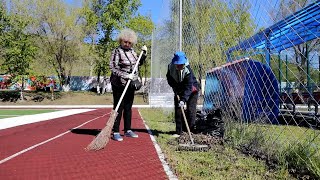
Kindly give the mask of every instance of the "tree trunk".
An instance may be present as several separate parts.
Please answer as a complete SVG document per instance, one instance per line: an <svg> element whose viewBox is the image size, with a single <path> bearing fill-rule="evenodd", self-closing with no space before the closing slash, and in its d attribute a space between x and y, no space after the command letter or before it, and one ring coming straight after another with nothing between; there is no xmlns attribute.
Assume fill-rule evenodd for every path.
<svg viewBox="0 0 320 180"><path fill-rule="evenodd" d="M97 94L100 94L100 70L97 75L97 84L96 89L97 87Z"/></svg>
<svg viewBox="0 0 320 180"><path fill-rule="evenodd" d="M21 84L20 93L20 100L23 101L24 101L24 96L23 92L24 86L24 76L20 77L23 78L20 80L22 80Z"/></svg>

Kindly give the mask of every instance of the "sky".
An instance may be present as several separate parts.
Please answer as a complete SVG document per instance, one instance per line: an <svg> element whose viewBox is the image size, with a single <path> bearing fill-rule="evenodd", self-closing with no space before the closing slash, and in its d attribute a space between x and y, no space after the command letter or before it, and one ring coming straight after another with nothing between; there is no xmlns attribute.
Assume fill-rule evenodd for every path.
<svg viewBox="0 0 320 180"><path fill-rule="evenodd" d="M139 9L139 13L140 13L143 15L151 15L151 18L154 23L157 23L161 21L161 19L165 17L166 15L166 7L168 3L168 0L141 0L142 5Z"/></svg>
<svg viewBox="0 0 320 180"><path fill-rule="evenodd" d="M140 0L142 5L138 10L138 14L139 13L142 15L150 15L153 22L156 23L162 20L160 19L166 16L164 15L167 10L168 0ZM77 5L82 5L78 2L82 2L78 0L65 0L67 3Z"/></svg>
<svg viewBox="0 0 320 180"><path fill-rule="evenodd" d="M170 0L140 0L142 5L141 6L138 10L138 12L142 15L151 16L152 21L156 24L161 23L162 21L168 17L169 11L168 5L170 4ZM253 7L250 12L256 22L259 26L263 26L265 27L271 24L269 23L271 22L266 21L265 17L269 15L264 14L268 12L265 10L271 8L280 0L265 0L265 1L269 2L265 4L261 2L264 0L249 0L250 4L252 4ZM70 4L81 5L81 1L77 0L64 0Z"/></svg>
<svg viewBox="0 0 320 180"><path fill-rule="evenodd" d="M262 27L266 27L270 26L272 22L270 22L268 12L269 14L268 10L274 8L274 6L278 4L280 0L249 0L249 2L252 6L250 7L252 7L249 13L250 13L252 17L258 26ZM143 15L151 15L153 22L157 24L168 17L169 11L168 5L170 0L141 0L142 5L139 9L139 13ZM263 3L263 1L265 1L268 3Z"/></svg>

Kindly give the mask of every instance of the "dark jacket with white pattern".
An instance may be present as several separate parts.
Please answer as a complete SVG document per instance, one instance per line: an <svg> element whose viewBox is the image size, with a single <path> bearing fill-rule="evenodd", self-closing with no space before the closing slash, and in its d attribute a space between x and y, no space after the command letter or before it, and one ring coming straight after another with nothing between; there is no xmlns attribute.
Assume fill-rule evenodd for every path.
<svg viewBox="0 0 320 180"><path fill-rule="evenodd" d="M168 83L173 89L174 93L179 95L180 99L181 100L185 102L189 100L190 95L193 93L193 89L197 91L199 90L199 85L190 66L190 65L185 66L181 71L178 71L173 63L168 64L168 70L166 75Z"/></svg>
<svg viewBox="0 0 320 180"><path fill-rule="evenodd" d="M122 78L126 75L131 74L138 60L138 56L136 52L131 48L132 49L124 49L119 46L119 47L113 50L111 55L109 67L110 67L111 73L110 81L113 86L125 86L127 82L127 79ZM139 63L138 67L142 65L147 57L145 56L147 55L143 54ZM138 78L138 69L137 69L134 74L134 80Z"/></svg>

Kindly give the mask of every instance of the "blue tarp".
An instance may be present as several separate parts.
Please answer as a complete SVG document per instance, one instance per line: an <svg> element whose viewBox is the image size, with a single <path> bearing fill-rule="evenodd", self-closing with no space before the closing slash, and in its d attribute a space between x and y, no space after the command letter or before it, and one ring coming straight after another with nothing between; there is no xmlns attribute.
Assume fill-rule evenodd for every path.
<svg viewBox="0 0 320 180"><path fill-rule="evenodd" d="M247 73L245 79L244 94L242 107L242 111L243 119L249 121L255 120L255 119L263 117L269 117L266 119L266 123L279 124L277 119L279 112L279 93L278 82L270 67L266 65L256 61L247 61L246 66Z"/></svg>
<svg viewBox="0 0 320 180"><path fill-rule="evenodd" d="M270 67L263 64L257 61L247 60L238 62L219 68L207 73L206 79L203 109L206 113L216 109L228 110L232 106L237 106L236 108L240 107L241 115L237 112L239 117L244 121L250 122L264 119L266 123L278 124L277 118L279 114L279 93L278 82Z"/></svg>

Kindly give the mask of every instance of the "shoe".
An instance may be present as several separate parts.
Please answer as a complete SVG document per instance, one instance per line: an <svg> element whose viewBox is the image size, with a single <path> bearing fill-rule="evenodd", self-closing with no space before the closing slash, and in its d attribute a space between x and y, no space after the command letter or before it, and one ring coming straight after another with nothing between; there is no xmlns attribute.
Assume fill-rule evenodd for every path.
<svg viewBox="0 0 320 180"><path fill-rule="evenodd" d="M120 134L121 133L113 133L113 139L116 141L123 141L123 139Z"/></svg>
<svg viewBox="0 0 320 180"><path fill-rule="evenodd" d="M179 134L173 134L172 137L177 138L181 137L180 136Z"/></svg>
<svg viewBox="0 0 320 180"><path fill-rule="evenodd" d="M125 134L126 138L127 137L137 138L139 136L133 132L131 131L133 130L128 130Z"/></svg>

